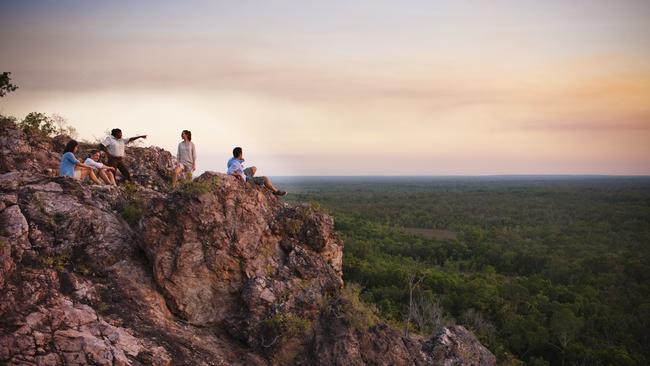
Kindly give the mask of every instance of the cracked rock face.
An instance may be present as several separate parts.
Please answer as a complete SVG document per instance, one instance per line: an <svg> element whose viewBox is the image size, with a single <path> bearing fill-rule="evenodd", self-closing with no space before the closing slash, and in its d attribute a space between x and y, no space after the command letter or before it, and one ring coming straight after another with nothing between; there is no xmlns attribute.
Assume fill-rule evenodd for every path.
<svg viewBox="0 0 650 366"><path fill-rule="evenodd" d="M341 276L342 258L342 242L333 234L331 218L308 207L287 207L267 192L244 185L234 177L218 174L206 173L198 180L211 183L211 190L189 199L173 195L153 201L139 227L142 232L142 247L153 265L153 272L155 280L175 314L195 325L204 326L222 324L232 335L255 345L260 344L258 328L263 320L286 313L304 319L314 319L324 298L335 295L343 285ZM295 227L287 228L285 224L290 217ZM305 234L309 230L314 234Z"/></svg>
<svg viewBox="0 0 650 366"><path fill-rule="evenodd" d="M384 324L361 328L334 304L341 304L343 244L333 231L333 219L309 206L290 207L262 188L242 184L236 178L209 172L198 178L193 190L168 193L166 170L172 154L158 148L136 148L132 154L135 176L142 175L142 185L114 187L91 186L66 178L52 176L50 167L58 167L58 152L51 151L67 141L64 137L32 139L22 131L0 126L0 287L0 365L266 365L271 364L376 365L495 365L494 358L464 327L451 327L428 341L404 336Z"/></svg>
<svg viewBox="0 0 650 366"><path fill-rule="evenodd" d="M114 326L101 319L89 305L75 304L70 300L62 297L51 298L46 306L41 306L35 311L28 314L17 330L0 338L0 356L4 359L11 355L16 355L10 358L11 363L33 362L39 365L85 365L89 364L108 365L127 365L145 349L145 344L126 329ZM171 357L163 348L154 347L155 356L152 360L155 365L171 365Z"/></svg>
<svg viewBox="0 0 650 366"><path fill-rule="evenodd" d="M3 294L0 304L0 361L8 364L67 365L127 365L148 357L152 364L165 365L171 364L171 358L165 349L133 335L130 329L111 324L113 320L101 316L88 304L92 304L93 283L85 281L85 291L77 278L80 291L72 298L65 295L64 279L75 278L68 270L76 266L86 265L88 271L110 270L116 256L130 254L128 230L124 234L123 223L111 214L108 207L93 201L93 191L86 191L79 185L66 192L68 182L60 179L8 173L0 176L3 192L0 198L4 207L0 213L0 222L3 228L0 238L0 288ZM107 223L91 229L94 220L81 220L82 217L96 218Z"/></svg>
<svg viewBox="0 0 650 366"><path fill-rule="evenodd" d="M2 128L0 131L0 172L19 171L28 171L45 175L54 176L58 170L59 157L61 153L57 153L53 146L52 140L37 134L26 132L21 129L15 128Z"/></svg>

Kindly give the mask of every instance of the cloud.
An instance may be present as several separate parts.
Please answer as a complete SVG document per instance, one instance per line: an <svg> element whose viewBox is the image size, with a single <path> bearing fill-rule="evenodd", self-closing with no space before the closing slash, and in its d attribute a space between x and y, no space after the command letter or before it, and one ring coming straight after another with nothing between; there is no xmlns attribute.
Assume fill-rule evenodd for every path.
<svg viewBox="0 0 650 366"><path fill-rule="evenodd" d="M614 116L593 116L589 115L583 116L566 116L556 119L552 117L544 119L534 119L522 122L516 125L505 128L502 130L522 130L534 132L548 132L569 133L574 132L578 133L591 132L631 132L650 133L650 112L645 114Z"/></svg>

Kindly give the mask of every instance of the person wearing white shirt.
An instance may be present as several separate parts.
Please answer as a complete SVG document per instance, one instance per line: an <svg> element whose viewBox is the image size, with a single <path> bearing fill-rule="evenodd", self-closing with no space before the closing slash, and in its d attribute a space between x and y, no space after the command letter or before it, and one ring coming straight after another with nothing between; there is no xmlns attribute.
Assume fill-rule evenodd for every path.
<svg viewBox="0 0 650 366"><path fill-rule="evenodd" d="M124 179L130 181L131 177L130 173L124 162L126 144L141 138L147 139L146 135L137 136L129 138L122 138L122 131L118 128L116 128L111 131L111 136L109 136L99 145L99 149L108 153L108 160L107 165L117 169L123 175Z"/></svg>
<svg viewBox="0 0 650 366"><path fill-rule="evenodd" d="M91 167L98 172L99 177L105 182L110 185L116 185L114 173L116 169L112 167L105 165L100 162L99 161L101 157L101 151L97 150L93 150L89 156L83 163Z"/></svg>

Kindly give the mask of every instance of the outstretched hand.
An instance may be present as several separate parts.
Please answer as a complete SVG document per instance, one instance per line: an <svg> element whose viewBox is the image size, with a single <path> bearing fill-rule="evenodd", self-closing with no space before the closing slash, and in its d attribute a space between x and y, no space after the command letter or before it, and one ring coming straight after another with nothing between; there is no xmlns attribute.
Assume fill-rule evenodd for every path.
<svg viewBox="0 0 650 366"><path fill-rule="evenodd" d="M146 139L147 137L147 135L141 135L133 137L132 137L128 139L128 143L129 143L136 140L141 138Z"/></svg>

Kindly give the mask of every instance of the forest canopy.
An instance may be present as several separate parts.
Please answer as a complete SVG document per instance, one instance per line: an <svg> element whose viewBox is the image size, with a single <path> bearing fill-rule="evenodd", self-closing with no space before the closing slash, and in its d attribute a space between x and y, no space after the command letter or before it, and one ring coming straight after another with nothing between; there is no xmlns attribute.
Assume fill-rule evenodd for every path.
<svg viewBox="0 0 650 366"><path fill-rule="evenodd" d="M362 299L375 306L383 319L403 327L412 306L409 297L409 278L415 273L421 280L416 291L421 303L438 306L438 326L450 322L463 324L472 329L499 358L500 364L559 365L646 365L650 360L650 179L629 177L543 178L472 178L420 178L409 182L408 178L328 181L309 180L290 184L294 201L317 202L335 216L337 229L345 242L344 257L344 280L362 285ZM409 328L427 335L432 328L423 329L411 318Z"/></svg>

